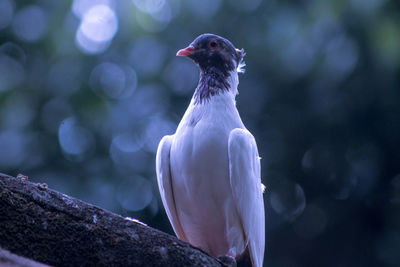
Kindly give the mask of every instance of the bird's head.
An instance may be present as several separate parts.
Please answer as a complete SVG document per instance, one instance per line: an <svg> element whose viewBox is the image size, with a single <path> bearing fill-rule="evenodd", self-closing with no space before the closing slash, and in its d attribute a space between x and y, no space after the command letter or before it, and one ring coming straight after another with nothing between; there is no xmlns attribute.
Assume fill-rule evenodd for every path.
<svg viewBox="0 0 400 267"><path fill-rule="evenodd" d="M178 51L176 56L185 56L190 58L198 64L202 72L207 72L211 68L215 68L227 75L235 69L239 72L243 72L244 63L243 58L245 54L243 49L239 50L228 40L217 35L211 34L203 34L199 36L187 47Z"/></svg>

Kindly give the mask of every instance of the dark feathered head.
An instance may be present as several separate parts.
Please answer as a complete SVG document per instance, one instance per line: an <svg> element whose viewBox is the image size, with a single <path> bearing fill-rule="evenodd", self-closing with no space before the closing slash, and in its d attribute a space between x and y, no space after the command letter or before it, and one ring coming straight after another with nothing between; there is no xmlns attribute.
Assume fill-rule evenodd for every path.
<svg viewBox="0 0 400 267"><path fill-rule="evenodd" d="M195 39L187 48L182 49L177 52L177 56L187 56L196 62L199 66L201 70L207 72L207 70L213 67L226 74L227 74L235 69L239 72L244 72L243 68L245 65L243 59L245 54L243 49L239 50L228 40L217 35L211 34L202 34Z"/></svg>

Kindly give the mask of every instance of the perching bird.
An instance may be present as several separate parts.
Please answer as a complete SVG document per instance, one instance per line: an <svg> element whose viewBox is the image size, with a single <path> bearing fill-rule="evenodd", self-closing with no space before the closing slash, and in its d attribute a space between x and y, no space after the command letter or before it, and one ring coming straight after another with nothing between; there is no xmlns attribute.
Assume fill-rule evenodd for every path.
<svg viewBox="0 0 400 267"><path fill-rule="evenodd" d="M174 135L164 136L159 145L156 160L156 168L160 193L169 219L177 236L216 257L227 256L238 259L250 256L253 266L262 267L265 242L265 221L260 170L260 160L255 139L242 122L235 104L235 98L238 93L238 72L242 72L244 51L235 48L231 42L219 36L211 34L203 34L196 38L188 47L177 52L177 56L185 56L193 60L200 67L200 80L189 105Z"/></svg>

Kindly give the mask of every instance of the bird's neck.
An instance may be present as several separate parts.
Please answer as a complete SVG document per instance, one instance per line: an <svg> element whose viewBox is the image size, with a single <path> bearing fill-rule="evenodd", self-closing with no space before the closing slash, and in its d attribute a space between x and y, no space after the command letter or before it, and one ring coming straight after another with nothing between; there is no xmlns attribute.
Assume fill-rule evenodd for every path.
<svg viewBox="0 0 400 267"><path fill-rule="evenodd" d="M223 93L228 92L232 93L233 99L237 94L238 78L238 74L236 70L228 72L222 71L215 67L211 67L207 69L200 71L200 76L199 83L196 89L193 97L196 104L201 104L207 102L214 96Z"/></svg>

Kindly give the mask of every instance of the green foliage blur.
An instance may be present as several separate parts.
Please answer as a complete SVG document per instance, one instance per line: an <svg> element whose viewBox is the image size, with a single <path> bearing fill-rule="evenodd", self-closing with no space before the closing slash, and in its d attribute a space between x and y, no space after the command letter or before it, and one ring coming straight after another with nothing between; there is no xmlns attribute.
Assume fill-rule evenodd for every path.
<svg viewBox="0 0 400 267"><path fill-rule="evenodd" d="M125 216L134 217L160 230L173 233L160 200L155 173L155 152L162 136L173 133L189 102L198 80L198 69L190 60L175 57L176 50L187 46L197 35L208 32L221 35L246 52L246 73L241 75L237 103L243 121L256 138L262 160L262 179L267 188L265 195L267 229L265 266L400 266L400 1L391 0L297 0L85 0L65 1L43 0L32 1L0 0L0 171L15 176L21 172L34 181L47 183L50 187Z"/></svg>

